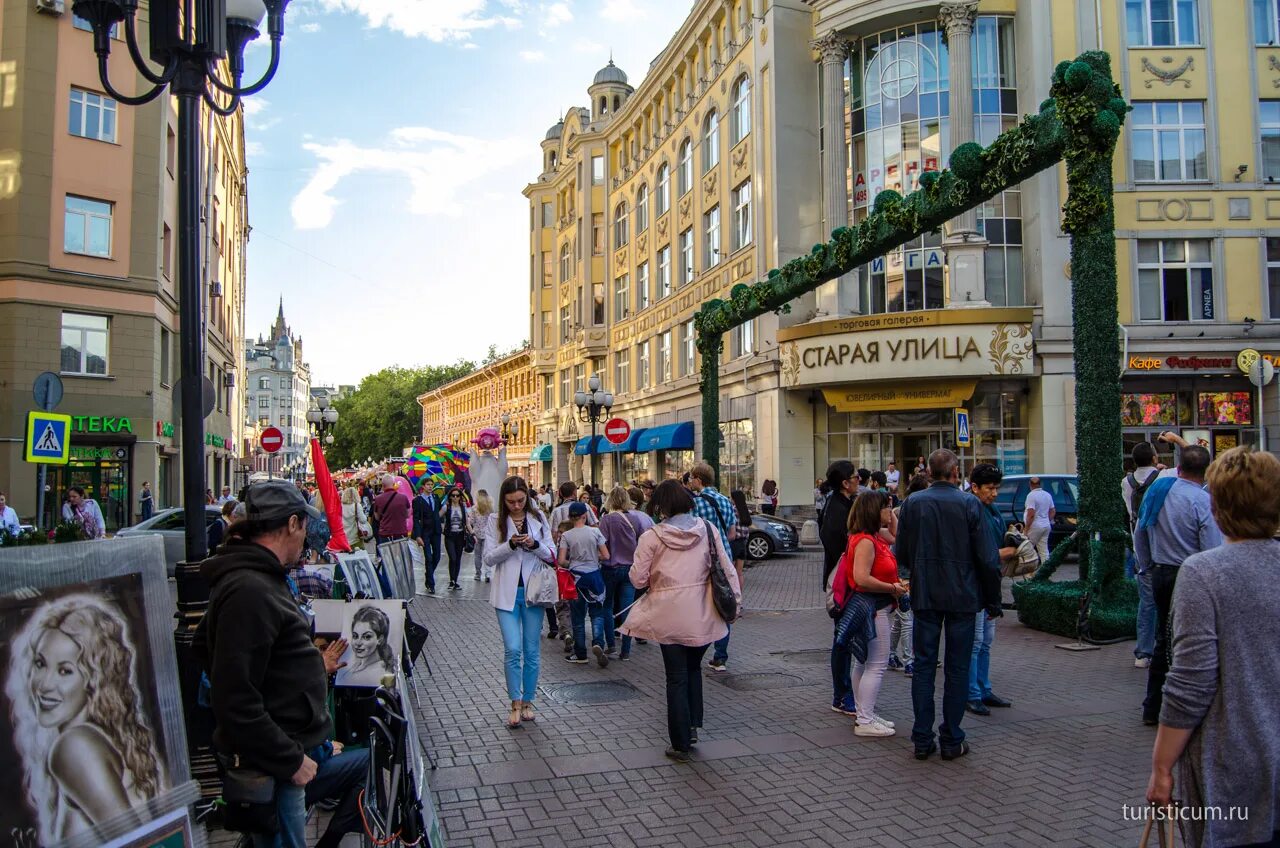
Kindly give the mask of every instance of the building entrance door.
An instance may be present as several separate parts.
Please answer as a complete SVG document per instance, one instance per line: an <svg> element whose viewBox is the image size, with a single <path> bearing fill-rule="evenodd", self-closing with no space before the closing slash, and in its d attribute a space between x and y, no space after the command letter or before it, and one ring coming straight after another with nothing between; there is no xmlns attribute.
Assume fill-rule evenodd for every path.
<svg viewBox="0 0 1280 848"><path fill-rule="evenodd" d="M130 494L129 472L131 448L122 446L99 447L95 446L73 447L69 464L65 466L51 466L49 478L51 489L46 500L46 514L43 526L49 527L61 520L61 511L68 489L75 485L84 489L88 497L97 501L104 518L106 532L111 533L131 523L132 509Z"/></svg>

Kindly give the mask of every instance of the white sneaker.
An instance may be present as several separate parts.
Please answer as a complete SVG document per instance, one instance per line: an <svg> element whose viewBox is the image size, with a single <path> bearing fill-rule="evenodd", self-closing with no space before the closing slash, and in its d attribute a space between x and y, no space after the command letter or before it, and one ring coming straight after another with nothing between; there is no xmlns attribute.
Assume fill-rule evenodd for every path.
<svg viewBox="0 0 1280 848"><path fill-rule="evenodd" d="M868 737L886 737L895 735L895 730L892 728L875 721L867 724L857 724L854 729L854 735Z"/></svg>
<svg viewBox="0 0 1280 848"><path fill-rule="evenodd" d="M896 726L894 722L886 719L878 715L873 715L873 721L883 725L891 729L895 728Z"/></svg>
<svg viewBox="0 0 1280 848"><path fill-rule="evenodd" d="M1152 660L1148 657L1140 657L1135 659L1134 664L1134 668L1149 668Z"/></svg>

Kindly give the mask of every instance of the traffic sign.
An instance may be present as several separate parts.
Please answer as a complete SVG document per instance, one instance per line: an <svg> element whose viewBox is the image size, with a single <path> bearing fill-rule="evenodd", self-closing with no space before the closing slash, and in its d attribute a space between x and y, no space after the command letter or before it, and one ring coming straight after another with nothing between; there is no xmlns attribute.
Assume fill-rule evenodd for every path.
<svg viewBox="0 0 1280 848"><path fill-rule="evenodd" d="M957 447L966 448L971 447L970 419L968 410L963 408L956 408L954 411L955 423L955 442Z"/></svg>
<svg viewBox="0 0 1280 848"><path fill-rule="evenodd" d="M628 439L631 433L631 427L628 422L620 418L612 418L605 423L604 429L604 433L606 440L615 445L620 445Z"/></svg>
<svg viewBox="0 0 1280 848"><path fill-rule="evenodd" d="M33 396L37 406L44 411L51 412L56 408L63 398L64 390L63 382L58 374L47 371L37 376L33 385Z"/></svg>
<svg viewBox="0 0 1280 848"><path fill-rule="evenodd" d="M268 453L274 453L278 451L283 447L284 439L282 432L276 426L271 426L264 429L260 437L260 444L264 451Z"/></svg>
<svg viewBox="0 0 1280 848"><path fill-rule="evenodd" d="M29 411L28 417L25 446L25 460L32 463L65 464L69 462L70 450L71 416L47 412Z"/></svg>
<svg viewBox="0 0 1280 848"><path fill-rule="evenodd" d="M1273 378L1275 371L1273 364L1269 361L1260 357L1253 361L1249 368L1248 373L1250 381L1255 387L1261 388L1269 384Z"/></svg>

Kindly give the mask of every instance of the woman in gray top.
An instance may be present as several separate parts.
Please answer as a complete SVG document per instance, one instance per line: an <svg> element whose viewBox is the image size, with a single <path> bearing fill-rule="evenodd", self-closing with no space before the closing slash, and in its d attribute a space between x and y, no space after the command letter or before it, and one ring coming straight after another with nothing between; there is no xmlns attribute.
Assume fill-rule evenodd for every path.
<svg viewBox="0 0 1280 848"><path fill-rule="evenodd" d="M1274 455L1237 447L1222 454L1209 468L1206 477L1214 515L1227 544L1189 557L1181 568L1172 603L1172 660L1166 681L1147 797L1154 805L1167 806L1174 794L1172 768L1179 763L1179 800L1184 809L1179 818L1187 845L1209 848L1250 848L1280 845L1280 659L1280 594L1273 590L1280 577L1280 543L1273 538L1280 525L1280 462Z"/></svg>

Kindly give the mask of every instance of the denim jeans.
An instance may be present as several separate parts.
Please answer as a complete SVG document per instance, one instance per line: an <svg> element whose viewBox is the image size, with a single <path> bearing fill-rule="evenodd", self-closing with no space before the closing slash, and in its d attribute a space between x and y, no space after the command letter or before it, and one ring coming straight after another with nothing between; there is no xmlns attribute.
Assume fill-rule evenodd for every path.
<svg viewBox="0 0 1280 848"><path fill-rule="evenodd" d="M891 654L905 665L913 662L912 635L913 622L911 610L894 609L890 613L890 644Z"/></svg>
<svg viewBox="0 0 1280 848"><path fill-rule="evenodd" d="M703 722L702 676L701 665L707 646L694 647L662 644L661 648L666 678L667 713L669 737L672 749L688 752L690 748L692 728L701 727Z"/></svg>
<svg viewBox="0 0 1280 848"><path fill-rule="evenodd" d="M627 609L635 601L635 588L631 583L629 577L630 565L603 566L603 577L606 588L606 599L604 605L604 632L608 647L614 649L616 641L613 633L625 622L627 613L622 611ZM632 645L632 637L622 635L620 657L629 657Z"/></svg>
<svg viewBox="0 0 1280 848"><path fill-rule="evenodd" d="M995 620L988 618L985 612L979 612L975 617L974 642L968 680L968 700L978 701L993 694L989 676L990 654L995 635Z"/></svg>
<svg viewBox="0 0 1280 848"><path fill-rule="evenodd" d="M853 695L852 668L853 657L850 648L833 641L830 657L833 691L833 704L839 703L844 697Z"/></svg>
<svg viewBox="0 0 1280 848"><path fill-rule="evenodd" d="M724 637L714 643L713 656L713 661L725 662L728 658L727 650L731 635L732 626L727 624L728 631Z"/></svg>
<svg viewBox="0 0 1280 848"><path fill-rule="evenodd" d="M1152 657L1155 649L1156 633L1156 609L1152 585L1152 575L1150 570L1136 575L1139 600L1137 615L1137 641L1134 651L1135 657Z"/></svg>
<svg viewBox="0 0 1280 848"><path fill-rule="evenodd" d="M541 607L528 607L525 602L525 586L519 586L516 593L514 609L510 611L496 610L504 644L505 672L509 700L534 702L540 669L541 624L544 613Z"/></svg>
<svg viewBox="0 0 1280 848"><path fill-rule="evenodd" d="M1162 690L1171 660L1171 612L1172 598L1180 567L1171 565L1155 565L1149 570L1157 618L1154 648L1149 673L1143 712L1144 718L1158 720L1162 704Z"/></svg>
<svg viewBox="0 0 1280 848"><path fill-rule="evenodd" d="M273 835L253 835L252 842L255 848L307 848L305 827L307 807L327 798L339 798L339 804L329 822L326 832L340 838L341 834L360 832L361 826L358 808L358 794L365 784L368 770L369 754L368 748L343 752L320 763L315 778L303 788L286 781L277 781L276 802L280 831Z"/></svg>
<svg viewBox="0 0 1280 848"><path fill-rule="evenodd" d="M585 658L587 654L586 631L586 617L590 615L592 626L592 645L598 645L605 648L604 628L605 614L603 602L587 602L580 597L570 602L575 654L580 659Z"/></svg>
<svg viewBox="0 0 1280 848"><path fill-rule="evenodd" d="M941 744L945 747L958 746L966 737L960 725L964 716L968 690L968 672L972 659L975 625L974 613L914 609L913 646L915 657L912 681L912 699L915 718L912 739L916 749L925 749L932 745L934 738L935 705L934 700L936 672L939 660L940 644L945 633L943 720L938 729Z"/></svg>

